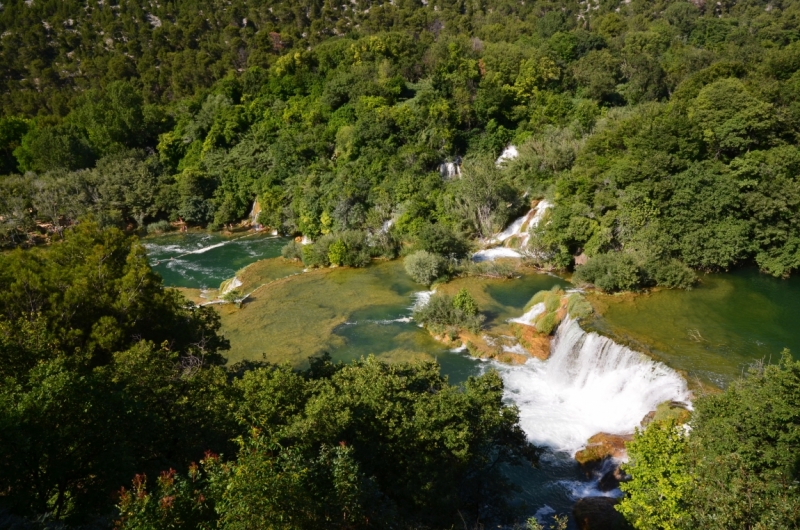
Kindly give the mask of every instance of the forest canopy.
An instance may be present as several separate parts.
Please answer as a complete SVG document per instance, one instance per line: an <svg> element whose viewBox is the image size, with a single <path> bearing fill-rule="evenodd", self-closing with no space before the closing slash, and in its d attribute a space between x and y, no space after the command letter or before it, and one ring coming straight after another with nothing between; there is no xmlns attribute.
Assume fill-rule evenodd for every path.
<svg viewBox="0 0 800 530"><path fill-rule="evenodd" d="M351 230L376 233L390 220L394 236L413 242L426 227L438 224L467 237L487 237L526 208L528 197L549 197L555 205L532 239L530 251L543 266L573 268L576 255L599 261L581 277L608 290L691 285L693 270L724 270L752 262L771 275L786 276L800 265L798 153L800 51L797 2L558 1L465 3L446 1L357 2L341 5L319 2L188 1L176 3L13 1L0 10L2 77L0 81L2 176L0 180L0 237L8 245L24 244L35 230L55 231L89 212L104 224L138 228L176 220L213 228L245 218L258 198L259 222L287 234L302 234L311 238ZM512 143L520 156L497 165L493 160Z"/></svg>

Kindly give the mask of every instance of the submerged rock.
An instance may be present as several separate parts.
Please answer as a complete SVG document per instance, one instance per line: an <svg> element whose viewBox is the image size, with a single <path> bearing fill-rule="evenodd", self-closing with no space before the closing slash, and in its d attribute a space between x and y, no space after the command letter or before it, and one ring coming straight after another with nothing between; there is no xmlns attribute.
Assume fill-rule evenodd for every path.
<svg viewBox="0 0 800 530"><path fill-rule="evenodd" d="M631 528L620 513L616 511L615 506L620 500L609 497L587 497L578 500L573 508L573 516L579 530L627 530Z"/></svg>

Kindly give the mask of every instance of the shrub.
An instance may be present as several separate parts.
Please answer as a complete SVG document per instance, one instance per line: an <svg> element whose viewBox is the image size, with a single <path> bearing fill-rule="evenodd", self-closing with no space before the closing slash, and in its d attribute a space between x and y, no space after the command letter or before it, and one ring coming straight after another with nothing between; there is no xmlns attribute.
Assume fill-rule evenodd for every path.
<svg viewBox="0 0 800 530"><path fill-rule="evenodd" d="M295 241L291 241L281 249L281 254L283 258L290 260L303 260L303 245Z"/></svg>
<svg viewBox="0 0 800 530"><path fill-rule="evenodd" d="M471 317L477 315L478 311L478 306L474 299L466 289L464 287L458 291L453 300L453 304L456 308L461 310L464 314Z"/></svg>
<svg viewBox="0 0 800 530"><path fill-rule="evenodd" d="M389 232L380 232L370 235L368 243L370 248L370 253L372 257L380 257L388 259L393 259L398 256L399 246L398 240Z"/></svg>
<svg viewBox="0 0 800 530"><path fill-rule="evenodd" d="M464 329L477 333L485 317L476 313L471 315L460 308L456 307L454 298L447 295L433 295L425 306L416 309L413 315L414 319L435 334Z"/></svg>
<svg viewBox="0 0 800 530"><path fill-rule="evenodd" d="M235 288L228 291L221 296L223 300L229 303L236 303L240 302L240 301L243 296L243 292L237 288Z"/></svg>
<svg viewBox="0 0 800 530"><path fill-rule="evenodd" d="M678 260L674 259L656 262L651 264L647 267L649 275L656 285L671 288L691 288L697 281L697 277L694 271Z"/></svg>
<svg viewBox="0 0 800 530"><path fill-rule="evenodd" d="M324 267L329 265L328 250L331 241L326 235L315 243L302 246L302 262L308 267Z"/></svg>
<svg viewBox="0 0 800 530"><path fill-rule="evenodd" d="M469 252L469 244L465 239L443 224L429 224L422 227L418 232L416 248L453 259L462 259L466 257Z"/></svg>
<svg viewBox="0 0 800 530"><path fill-rule="evenodd" d="M371 258L366 233L362 231L349 230L336 234L328 234L323 236L313 244L307 245L302 249L302 257L304 264L310 267L323 267L332 264L353 267L363 267L369 264Z"/></svg>
<svg viewBox="0 0 800 530"><path fill-rule="evenodd" d="M146 232L149 234L158 234L167 232L172 230L172 226L167 220L161 220L150 224L146 225Z"/></svg>
<svg viewBox="0 0 800 530"><path fill-rule="evenodd" d="M445 269L445 260L440 256L424 250L419 250L406 257L404 263L407 272L417 283L429 285L444 273Z"/></svg>
<svg viewBox="0 0 800 530"><path fill-rule="evenodd" d="M347 252L347 248L345 244L342 240L335 240L328 248L328 259L331 264L339 265L343 265Z"/></svg>
<svg viewBox="0 0 800 530"><path fill-rule="evenodd" d="M644 276L641 269L633 255L620 252L612 252L607 254L601 254L592 258L584 265L577 268L573 279L578 283L585 283L592 284L604 291L610 292L638 290L643 286Z"/></svg>

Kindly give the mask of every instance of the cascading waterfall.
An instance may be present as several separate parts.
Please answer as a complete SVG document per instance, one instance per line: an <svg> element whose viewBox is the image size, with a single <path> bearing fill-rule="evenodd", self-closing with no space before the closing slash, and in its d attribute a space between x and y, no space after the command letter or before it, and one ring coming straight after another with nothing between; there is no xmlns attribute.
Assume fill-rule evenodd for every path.
<svg viewBox="0 0 800 530"><path fill-rule="evenodd" d="M249 218L251 226L255 227L259 227L258 217L261 212L261 208L257 197L253 203L253 204Z"/></svg>
<svg viewBox="0 0 800 530"><path fill-rule="evenodd" d="M546 361L531 359L523 366L511 366L493 363L503 378L506 386L506 397L519 406L521 425L533 443L573 454L582 448L591 436L600 432L619 434L631 433L644 417L659 404L666 401L689 402L690 395L685 381L678 373L666 366L598 334L585 332L575 320L567 318L559 326L551 347L551 357Z"/></svg>
<svg viewBox="0 0 800 530"><path fill-rule="evenodd" d="M538 225L545 213L552 205L545 200L537 202L535 207L530 210L523 216L515 220L503 231L491 238L490 242L499 246L482 250L473 254L473 261L486 261L501 257L520 258L525 251L530 237L529 230L533 227Z"/></svg>
<svg viewBox="0 0 800 530"><path fill-rule="evenodd" d="M441 164L439 169L442 178L449 179L453 179L461 175L460 160L453 162L446 162Z"/></svg>
<svg viewBox="0 0 800 530"><path fill-rule="evenodd" d="M516 159L519 155L517 147L513 145L508 145L503 151L500 155L495 162L496 166L501 166L505 161L510 160Z"/></svg>

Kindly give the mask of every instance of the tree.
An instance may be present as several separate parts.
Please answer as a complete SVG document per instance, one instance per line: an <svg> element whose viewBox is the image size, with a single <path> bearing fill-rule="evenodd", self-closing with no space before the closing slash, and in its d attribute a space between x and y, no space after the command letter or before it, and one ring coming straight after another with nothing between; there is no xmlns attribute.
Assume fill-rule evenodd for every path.
<svg viewBox="0 0 800 530"><path fill-rule="evenodd" d="M693 103L689 116L702 128L705 141L716 155L736 156L755 146L764 147L768 146L776 132L776 123L772 106L754 97L740 80L729 78L715 81L702 89Z"/></svg>
<svg viewBox="0 0 800 530"><path fill-rule="evenodd" d="M462 311L466 315L470 317L474 316L478 314L478 306L474 299L466 289L467 288L463 288L458 291L453 300L454 307Z"/></svg>
<svg viewBox="0 0 800 530"><path fill-rule="evenodd" d="M237 404L240 423L251 426L248 433L238 439L238 457L227 461L211 454L185 478L170 472L159 479L155 489L147 490L141 477L134 481L134 491L123 493L120 507L122 528L142 528L155 523L180 527L198 514L227 528L391 528L395 526L448 526L460 520L459 511L478 517L494 482L488 480L499 461L512 462L536 456L516 424L516 410L502 405L502 382L494 371L468 381L461 390L446 383L434 363L386 364L371 357L346 366L330 364L329 359L313 359L309 370L298 374L286 366L253 368L234 384L240 392Z"/></svg>
<svg viewBox="0 0 800 530"><path fill-rule="evenodd" d="M691 518L687 502L693 482L687 455L687 435L682 425L678 425L672 420L651 423L646 429L636 431L633 441L626 444L629 459L628 463L623 465L623 471L631 475L631 481L621 483L620 488L627 494L616 507L637 530L676 530L686 528Z"/></svg>
<svg viewBox="0 0 800 530"><path fill-rule="evenodd" d="M620 487L629 495L619 504L619 509L636 528L707 528L712 529L745 528L793 528L800 522L800 489L797 484L797 463L800 452L800 365L785 349L778 365L756 364L744 378L735 382L722 393L697 399L688 432L671 422L650 424L644 432L638 432L628 447L630 462L626 468L633 479Z"/></svg>

